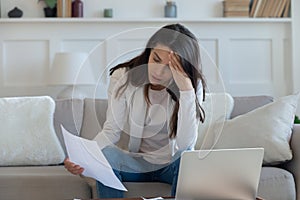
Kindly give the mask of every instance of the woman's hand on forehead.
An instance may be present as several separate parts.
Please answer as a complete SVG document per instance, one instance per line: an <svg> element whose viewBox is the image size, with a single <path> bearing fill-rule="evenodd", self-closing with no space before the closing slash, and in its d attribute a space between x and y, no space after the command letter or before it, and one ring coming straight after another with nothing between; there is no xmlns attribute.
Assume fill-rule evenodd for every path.
<svg viewBox="0 0 300 200"><path fill-rule="evenodd" d="M180 61L180 57L175 53L172 50L169 55L169 66L171 70L173 77L174 80L178 87L180 91L192 90L193 88L191 81L187 74L184 71Z"/></svg>

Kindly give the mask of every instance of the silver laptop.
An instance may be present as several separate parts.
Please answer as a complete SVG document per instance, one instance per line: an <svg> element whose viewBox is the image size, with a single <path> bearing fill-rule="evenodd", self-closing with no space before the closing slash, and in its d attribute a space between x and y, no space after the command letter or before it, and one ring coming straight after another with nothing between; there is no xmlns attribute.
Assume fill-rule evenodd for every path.
<svg viewBox="0 0 300 200"><path fill-rule="evenodd" d="M253 200L256 198L264 152L263 148L241 148L239 149L227 149L203 150L187 151L183 152L181 159L177 185L176 200L222 200L226 199L235 200Z"/></svg>

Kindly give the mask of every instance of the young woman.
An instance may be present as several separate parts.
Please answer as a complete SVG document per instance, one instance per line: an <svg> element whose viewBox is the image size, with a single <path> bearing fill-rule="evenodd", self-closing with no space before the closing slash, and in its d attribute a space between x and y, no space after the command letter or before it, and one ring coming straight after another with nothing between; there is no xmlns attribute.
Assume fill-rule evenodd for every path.
<svg viewBox="0 0 300 200"><path fill-rule="evenodd" d="M201 69L199 45L197 39L187 28L180 24L172 24L161 27L149 40L144 51L138 56L127 62L118 65L110 70L111 77L108 92L108 102L107 118L102 131L94 138L114 170L117 177L122 181L158 181L168 183L172 185L171 195L175 197L180 153L185 150L193 149L197 138L197 130L199 122L203 122L205 117L201 104L205 97L205 80ZM123 197L123 192L106 186L97 181L98 196L102 198L118 198ZM67 158L64 163L67 170L76 175L81 174L84 169L72 162ZM115 146L122 134L129 134L128 151L122 150Z"/></svg>

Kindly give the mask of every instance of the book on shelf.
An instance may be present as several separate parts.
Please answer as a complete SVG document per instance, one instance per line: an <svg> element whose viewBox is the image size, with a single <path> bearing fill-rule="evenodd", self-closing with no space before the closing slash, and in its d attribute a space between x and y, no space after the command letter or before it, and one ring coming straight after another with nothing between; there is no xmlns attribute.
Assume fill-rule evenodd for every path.
<svg viewBox="0 0 300 200"><path fill-rule="evenodd" d="M249 8L248 7L240 6L224 6L224 12L239 11L244 11L249 12Z"/></svg>
<svg viewBox="0 0 300 200"><path fill-rule="evenodd" d="M252 5L250 9L250 17L270 17L274 18L279 17L287 17L290 9L290 1L292 0L253 0Z"/></svg>
<svg viewBox="0 0 300 200"><path fill-rule="evenodd" d="M270 12L269 12L267 17L274 17L276 12L277 6L277 1L279 0L273 0L270 10Z"/></svg>
<svg viewBox="0 0 300 200"><path fill-rule="evenodd" d="M275 0L267 0L263 11L262 13L262 17L269 17L272 10L273 9L274 1L277 1Z"/></svg>
<svg viewBox="0 0 300 200"><path fill-rule="evenodd" d="M260 2L258 9L257 7L257 12L255 16L256 17L263 17L263 14L268 0L259 0Z"/></svg>
<svg viewBox="0 0 300 200"><path fill-rule="evenodd" d="M290 10L291 0L287 0L287 1L283 15L283 17L289 17L290 15Z"/></svg>
<svg viewBox="0 0 300 200"><path fill-rule="evenodd" d="M281 0L281 2L278 6L277 12L275 17L281 17L283 15L284 9L286 5L286 1L288 0Z"/></svg>
<svg viewBox="0 0 300 200"><path fill-rule="evenodd" d="M253 0L252 3L250 10L250 12L249 16L252 17L253 17L254 13L255 10L258 2L258 0Z"/></svg>
<svg viewBox="0 0 300 200"><path fill-rule="evenodd" d="M224 0L223 3L223 13L224 17L249 17L249 10L250 0Z"/></svg>
<svg viewBox="0 0 300 200"><path fill-rule="evenodd" d="M57 17L71 17L72 13L72 0L57 0Z"/></svg>
<svg viewBox="0 0 300 200"><path fill-rule="evenodd" d="M250 4L250 0L224 0L224 2L229 3L243 4L248 4L249 5Z"/></svg>
<svg viewBox="0 0 300 200"><path fill-rule="evenodd" d="M227 11L229 12L224 12L224 17L249 17L249 12L247 11Z"/></svg>

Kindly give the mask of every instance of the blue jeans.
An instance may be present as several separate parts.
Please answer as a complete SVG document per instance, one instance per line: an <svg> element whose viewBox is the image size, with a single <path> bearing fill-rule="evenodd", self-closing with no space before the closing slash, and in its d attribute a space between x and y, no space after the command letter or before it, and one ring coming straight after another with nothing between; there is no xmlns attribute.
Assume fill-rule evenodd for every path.
<svg viewBox="0 0 300 200"><path fill-rule="evenodd" d="M174 197L176 193L177 180L180 160L180 157L173 156L177 159L167 165L157 165L150 163L145 160L140 156L133 156L128 153L121 150L116 147L108 146L102 150L102 151L106 158L113 168L114 172L121 182L160 182L167 183L172 185L171 194ZM104 185L100 182L97 181L97 184L96 184L98 196L100 198L121 198L124 196L124 192Z"/></svg>

